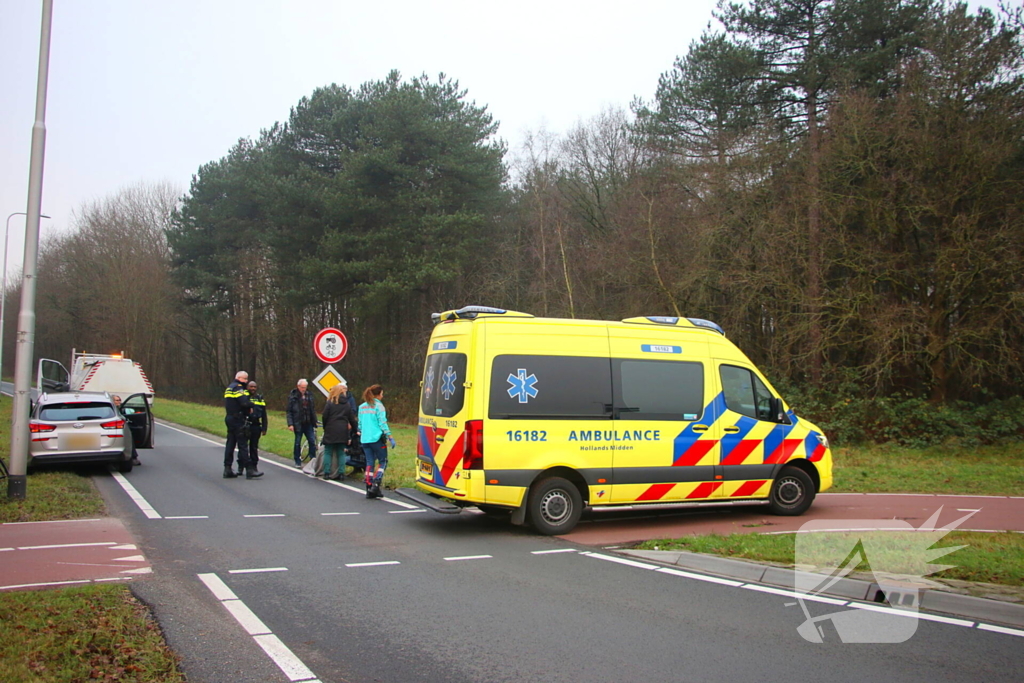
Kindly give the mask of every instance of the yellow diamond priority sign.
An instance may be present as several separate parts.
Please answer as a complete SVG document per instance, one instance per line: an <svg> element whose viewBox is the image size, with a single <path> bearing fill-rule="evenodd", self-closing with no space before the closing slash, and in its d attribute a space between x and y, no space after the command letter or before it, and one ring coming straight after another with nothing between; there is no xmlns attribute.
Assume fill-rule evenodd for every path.
<svg viewBox="0 0 1024 683"><path fill-rule="evenodd" d="M336 371L333 365L329 365L313 380L313 384L327 397L331 388L340 383L347 383L344 377Z"/></svg>

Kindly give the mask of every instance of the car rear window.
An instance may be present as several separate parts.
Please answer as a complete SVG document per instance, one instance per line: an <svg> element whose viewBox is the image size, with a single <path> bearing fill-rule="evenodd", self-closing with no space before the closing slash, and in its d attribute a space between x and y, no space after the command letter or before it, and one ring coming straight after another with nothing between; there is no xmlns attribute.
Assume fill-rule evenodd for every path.
<svg viewBox="0 0 1024 683"><path fill-rule="evenodd" d="M112 418L116 415L112 404L103 402L77 402L75 403L59 403L49 404L42 407L39 414L39 419L45 421L75 421Z"/></svg>

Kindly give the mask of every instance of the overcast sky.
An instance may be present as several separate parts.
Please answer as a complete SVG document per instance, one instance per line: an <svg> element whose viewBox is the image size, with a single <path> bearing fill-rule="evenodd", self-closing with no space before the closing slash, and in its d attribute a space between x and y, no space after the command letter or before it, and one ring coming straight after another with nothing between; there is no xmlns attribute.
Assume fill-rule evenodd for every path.
<svg viewBox="0 0 1024 683"><path fill-rule="evenodd" d="M716 0L512 0L393 0L353 2L319 0L54 0L46 121L47 130L42 205L44 234L70 226L74 209L136 183L168 181L184 192L199 166L223 156L236 141L286 119L292 105L319 86L336 83L354 87L398 69L405 77L443 72L455 79L500 122L499 134L514 152L527 132L542 128L558 134L610 107L627 107L634 96L651 99L659 77L711 21ZM35 106L42 0L0 0L0 219L26 210L30 145ZM22 261L24 218L16 215L10 222L10 273L17 271ZM969 3L995 6L996 0Z"/></svg>

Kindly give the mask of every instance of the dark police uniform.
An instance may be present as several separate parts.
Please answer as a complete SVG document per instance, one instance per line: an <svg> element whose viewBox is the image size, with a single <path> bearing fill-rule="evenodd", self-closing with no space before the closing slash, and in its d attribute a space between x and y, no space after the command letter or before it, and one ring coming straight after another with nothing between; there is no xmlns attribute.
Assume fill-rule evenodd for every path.
<svg viewBox="0 0 1024 683"><path fill-rule="evenodd" d="M225 419L227 430L227 438L224 459L224 478L232 478L236 476L232 470L232 463L236 446L238 450L238 464L247 471L247 478L251 478L253 474L248 451L248 440L245 434L247 419L252 407L249 395L244 385L236 379L224 390L224 402L226 414Z"/></svg>
<svg viewBox="0 0 1024 683"><path fill-rule="evenodd" d="M258 393L250 393L249 398L252 408L247 418L249 430L248 445L248 453L250 461L255 470L259 465L258 447L261 436L266 434L268 427L268 419L264 397ZM243 464L239 461L239 473L241 474Z"/></svg>

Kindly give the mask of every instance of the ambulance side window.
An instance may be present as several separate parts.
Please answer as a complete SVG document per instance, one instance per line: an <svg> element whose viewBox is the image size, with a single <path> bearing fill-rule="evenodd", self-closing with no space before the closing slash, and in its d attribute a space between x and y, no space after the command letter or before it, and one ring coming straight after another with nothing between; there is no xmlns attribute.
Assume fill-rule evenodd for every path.
<svg viewBox="0 0 1024 683"><path fill-rule="evenodd" d="M774 421L770 408L769 400L773 396L766 386L750 369L725 365L721 365L720 374L726 407L730 410L752 418L767 421Z"/></svg>
<svg viewBox="0 0 1024 683"><path fill-rule="evenodd" d="M491 372L489 400L489 418L494 419L610 419L612 415L612 390L610 362L609 358L561 356L516 355L499 355L494 358Z"/></svg>
<svg viewBox="0 0 1024 683"><path fill-rule="evenodd" d="M704 366L701 362L616 359L613 363L613 378L616 388L616 418L624 420L661 420L694 421L702 416L705 404L704 389Z"/></svg>
<svg viewBox="0 0 1024 683"><path fill-rule="evenodd" d="M467 360L464 353L440 353L428 356L425 366L421 396L421 411L427 416L451 417L460 412L464 404Z"/></svg>

